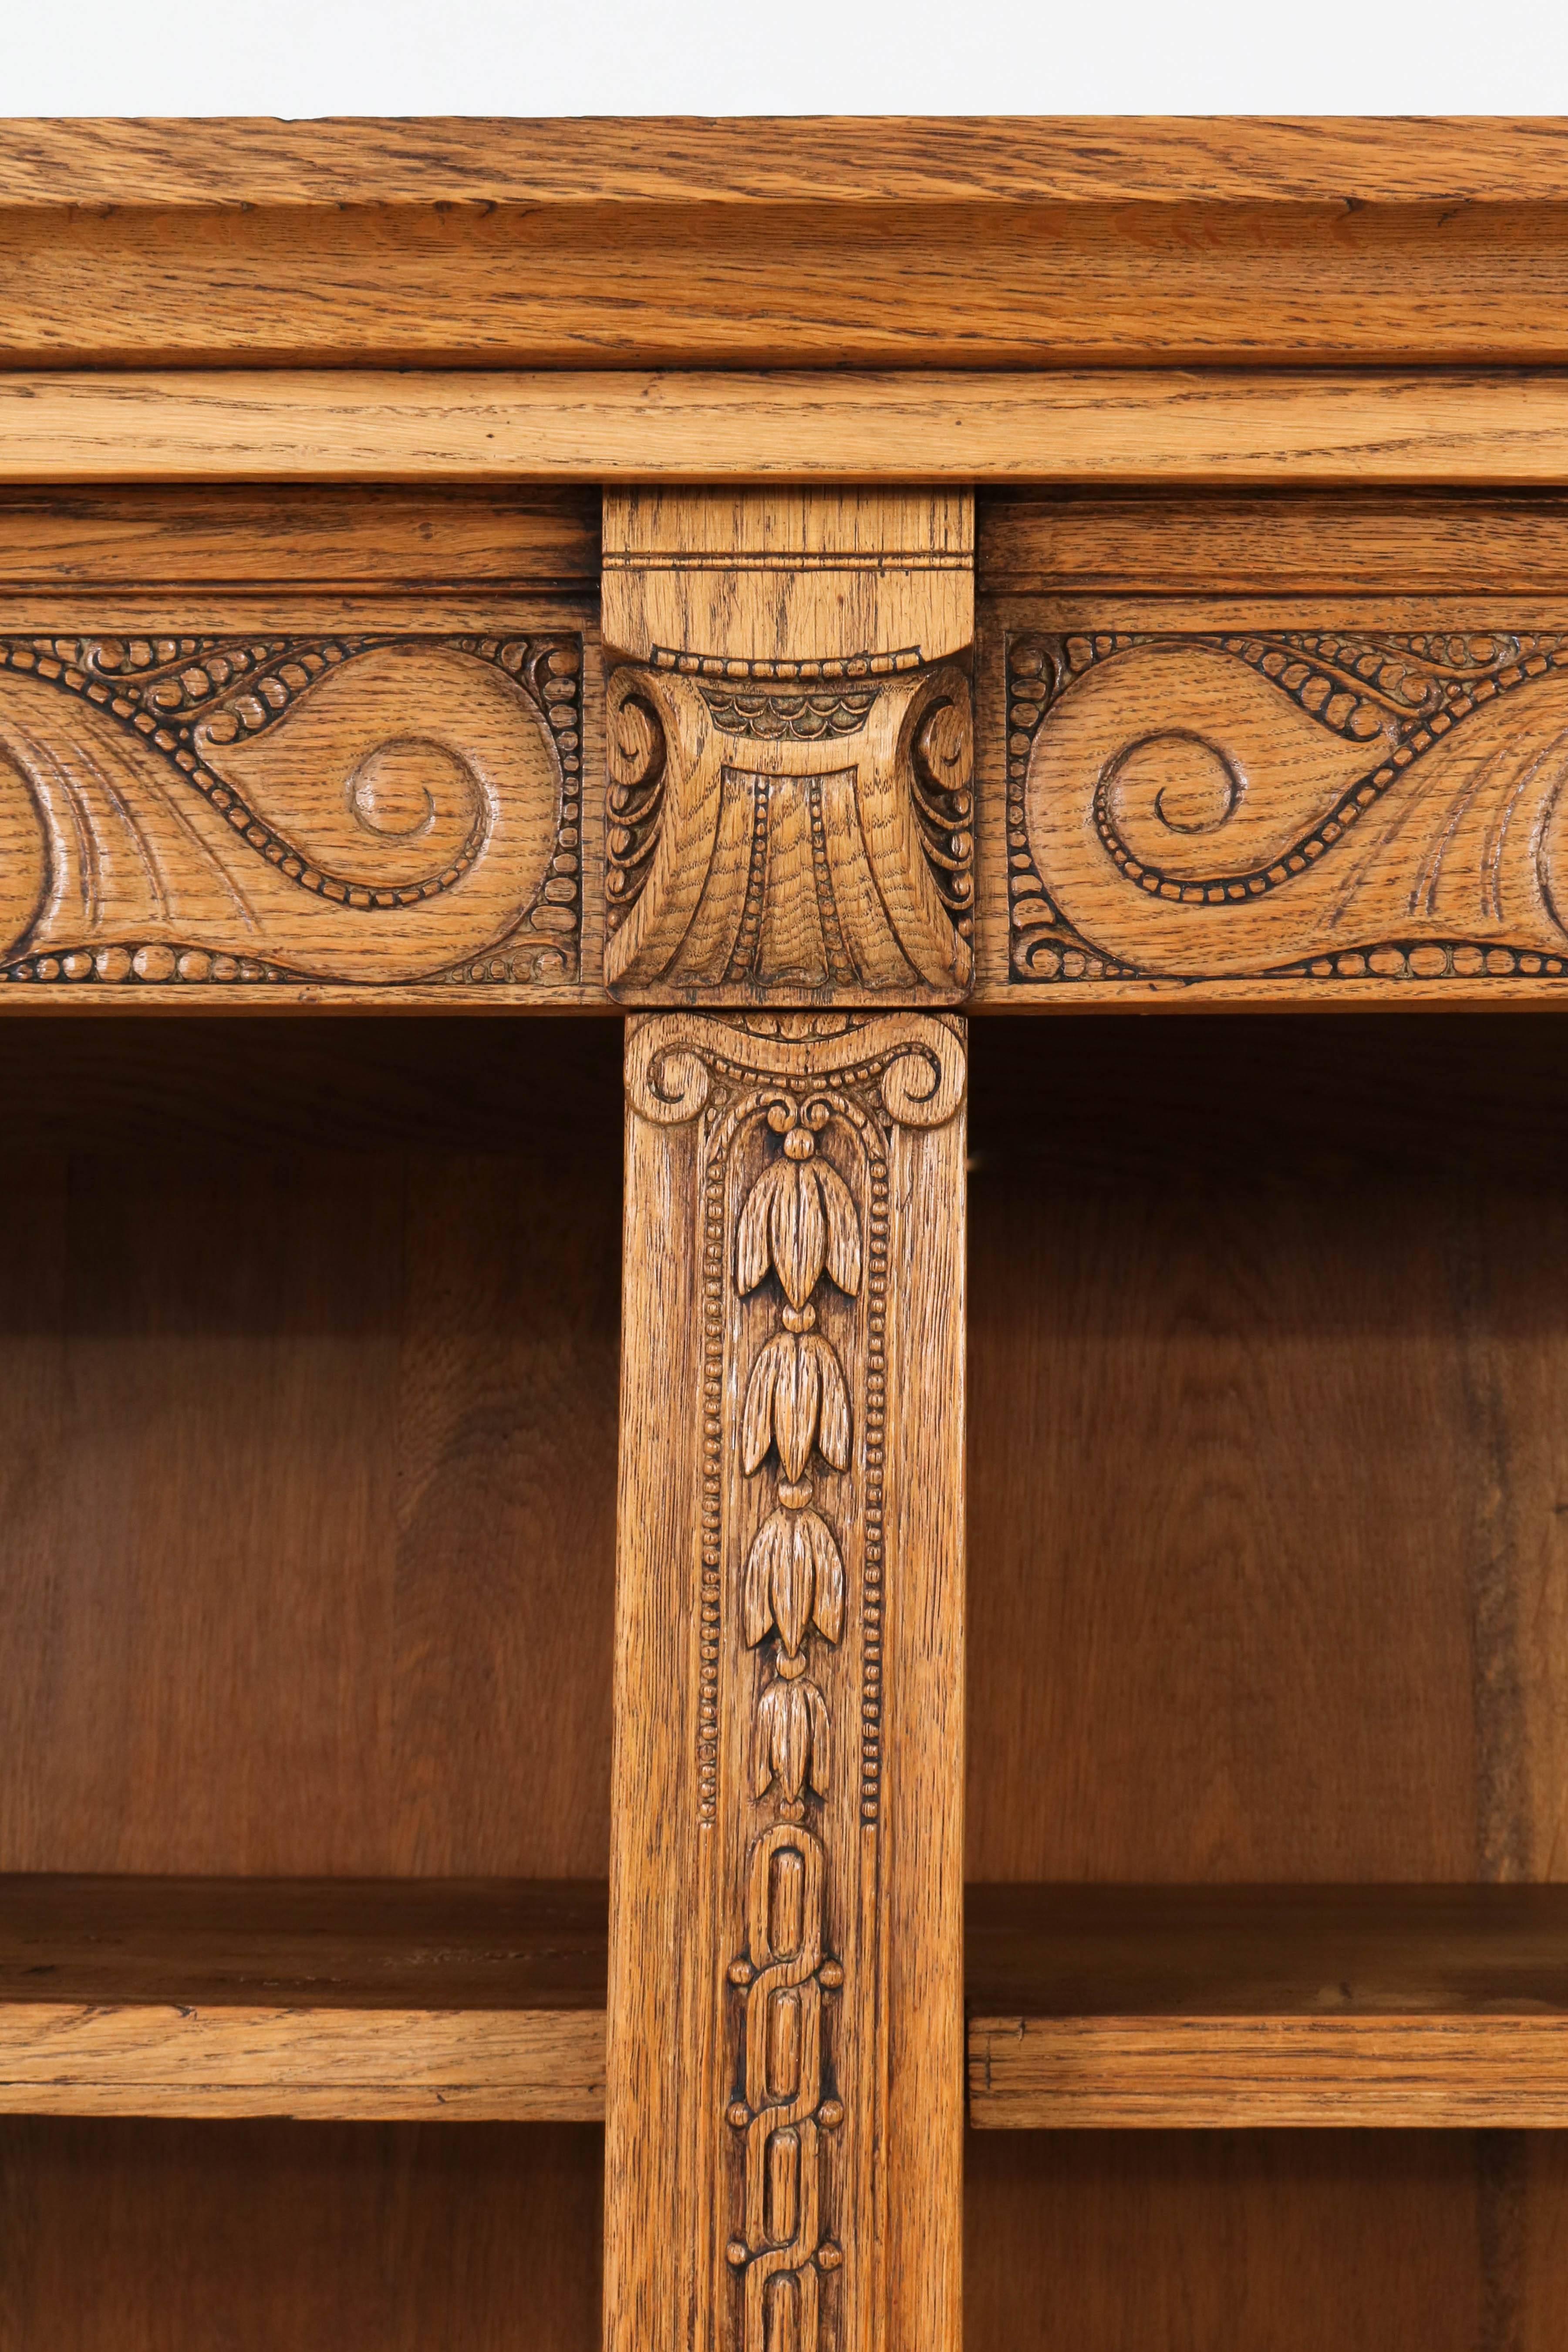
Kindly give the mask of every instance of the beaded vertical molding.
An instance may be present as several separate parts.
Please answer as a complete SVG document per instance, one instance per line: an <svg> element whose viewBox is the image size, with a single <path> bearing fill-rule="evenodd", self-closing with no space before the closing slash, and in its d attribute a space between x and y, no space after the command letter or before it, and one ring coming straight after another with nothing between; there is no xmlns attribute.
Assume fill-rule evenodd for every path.
<svg viewBox="0 0 1568 2352"><path fill-rule="evenodd" d="M945 1125L963 1098L963 1045L954 1027L928 1015L658 1015L634 1027L628 1047L628 1098L635 1114L663 1126L696 1122L700 1238L700 1514L693 1565L693 1772L706 1896L693 1889L692 1921L711 1920L712 2074L707 2104L696 2111L714 2180L715 2333L737 2352L814 2352L875 2344L888 2094L887 1894L881 1828L889 1758L884 1737L885 1623L898 1599L899 1560L889 1556L886 1488L889 1293L889 1160L896 1130Z"/></svg>

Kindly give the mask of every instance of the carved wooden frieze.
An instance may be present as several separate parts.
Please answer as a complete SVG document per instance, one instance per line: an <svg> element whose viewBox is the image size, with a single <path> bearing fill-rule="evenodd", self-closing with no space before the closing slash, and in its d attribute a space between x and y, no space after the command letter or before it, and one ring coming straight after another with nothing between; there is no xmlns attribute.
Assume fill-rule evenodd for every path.
<svg viewBox="0 0 1568 2352"><path fill-rule="evenodd" d="M681 1013L637 1023L628 1037L628 1298L620 1613L610 2175L610 2342L689 2341L745 2352L876 2352L896 2341L942 2343L957 2275L952 2249L931 2225L934 2181L956 2169L961 2113L939 2070L960 2016L962 1255L963 1041L956 1027L922 1014L729 1017ZM663 2227L646 2204L691 2194L697 2201ZM919 2331L899 2321L903 2298L928 2316ZM923 2077L919 2127L904 2100ZM622 2199L643 2209L618 2235Z"/></svg>
<svg viewBox="0 0 1568 2352"><path fill-rule="evenodd" d="M958 1000L973 974L973 851L971 681L964 659L973 632L973 515L968 499L811 492L767 498L691 493L606 499L604 629L620 659L607 686L606 982L624 1002L724 1003Z"/></svg>
<svg viewBox="0 0 1568 2352"><path fill-rule="evenodd" d="M582 645L575 635L295 635L0 637L0 977L30 989L149 986L266 989L326 982L374 988L431 981L464 986L577 980L581 919Z"/></svg>
<svg viewBox="0 0 1568 2352"><path fill-rule="evenodd" d="M1010 974L1013 982L1070 987L1089 981L1258 979L1389 984L1568 978L1568 633L1437 630L1408 635L1328 628L1292 633L1014 635L1007 645Z"/></svg>

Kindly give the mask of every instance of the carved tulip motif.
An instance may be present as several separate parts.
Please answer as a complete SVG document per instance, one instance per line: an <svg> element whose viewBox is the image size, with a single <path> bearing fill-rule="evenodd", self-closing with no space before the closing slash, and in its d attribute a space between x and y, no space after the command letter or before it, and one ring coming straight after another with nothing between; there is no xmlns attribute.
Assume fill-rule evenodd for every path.
<svg viewBox="0 0 1568 2352"><path fill-rule="evenodd" d="M837 1642L842 1632L844 1574L837 1540L824 1519L815 1509L784 1507L772 1511L755 1538L747 1562L743 1604L745 1639L754 1648L775 1628L784 1654L792 1658L797 1654L811 1624L830 1642Z"/></svg>
<svg viewBox="0 0 1568 2352"><path fill-rule="evenodd" d="M792 1309L803 1310L825 1271L846 1295L857 1294L861 1277L860 1229L855 1204L841 1175L816 1153L816 1136L829 1116L826 1103L808 1103L803 1115L794 1104L775 1105L769 1122L784 1132L784 1158L771 1164L754 1184L742 1211L738 1232L738 1285L742 1297L756 1288L772 1265Z"/></svg>
<svg viewBox="0 0 1568 2352"><path fill-rule="evenodd" d="M760 1797L776 1778L786 1802L798 1802L803 1787L809 1784L816 1794L826 1797L829 1786L830 1733L826 1702L816 1685L803 1675L794 1679L775 1678L763 1694L758 1706L754 1749L753 1788Z"/></svg>
<svg viewBox="0 0 1568 2352"><path fill-rule="evenodd" d="M803 1311L786 1310L786 1328L769 1340L753 1366L747 1391L742 1424L743 1464L748 1475L758 1470L771 1447L775 1445L787 1479L793 1482L803 1479L814 1446L831 1466L842 1470L849 1466L850 1415L846 1382L832 1347L814 1330L815 1312L807 1306Z"/></svg>
<svg viewBox="0 0 1568 2352"><path fill-rule="evenodd" d="M752 1780L759 1797L776 1782L785 1808L798 1819L804 1789L825 1798L829 1785L830 1725L824 1692L807 1676L805 1646L812 1632L832 1644L842 1639L846 1574L837 1535L815 1505L808 1471L814 1454L833 1470L847 1471L852 1459L852 1416L847 1385L835 1348L818 1329L813 1295L826 1276L848 1297L858 1293L862 1272L860 1218L847 1181L816 1149L834 1111L828 1099L779 1097L767 1107L767 1122L784 1148L754 1181L742 1210L737 1231L737 1285L745 1297L773 1271L784 1296L781 1328L766 1340L750 1371L742 1418L742 1458L746 1475L756 1475L773 1453L777 1458L776 1501L752 1542L743 1578L742 1622L745 1643L754 1650L775 1635L774 1675L757 1700Z"/></svg>

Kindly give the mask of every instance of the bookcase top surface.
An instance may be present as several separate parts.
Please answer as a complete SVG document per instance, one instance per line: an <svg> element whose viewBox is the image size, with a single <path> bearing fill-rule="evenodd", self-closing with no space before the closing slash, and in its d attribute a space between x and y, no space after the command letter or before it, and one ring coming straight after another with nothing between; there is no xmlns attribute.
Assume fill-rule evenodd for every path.
<svg viewBox="0 0 1568 2352"><path fill-rule="evenodd" d="M511 119L92 118L0 121L0 205L12 206L415 204L829 204L847 206L966 202L1064 205L1291 203L1562 202L1568 122L1559 118L903 117L701 118L685 117Z"/></svg>

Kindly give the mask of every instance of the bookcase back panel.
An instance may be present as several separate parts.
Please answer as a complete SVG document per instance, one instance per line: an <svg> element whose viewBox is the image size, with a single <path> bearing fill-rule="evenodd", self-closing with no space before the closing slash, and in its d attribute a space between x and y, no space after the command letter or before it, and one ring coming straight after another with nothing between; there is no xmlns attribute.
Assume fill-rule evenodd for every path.
<svg viewBox="0 0 1568 2352"><path fill-rule="evenodd" d="M603 2133L597 2126L167 2122L8 2118L0 2124L0 2189L5 2200L0 2340L49 2352L416 2352L458 2342L476 2352L591 2352L598 2338Z"/></svg>
<svg viewBox="0 0 1568 2352"><path fill-rule="evenodd" d="M966 2149L965 2340L977 2352L1003 2343L1020 2352L1051 2352L1066 2342L1080 2352L1205 2352L1221 2343L1243 2352L1384 2352L1390 2345L1420 2345L1427 2352L1547 2352L1559 2342L1568 2273L1568 2147L1559 2133L1310 2131L971 2134Z"/></svg>
<svg viewBox="0 0 1568 2352"><path fill-rule="evenodd" d="M1558 1174L1568 1117L1559 1031L1548 1016L1253 1018L1184 1023L1177 1055L1165 1024L977 1024L973 1049L970 1461L970 1752L966 1875L973 1880L1353 1881L1560 1878L1564 1873L1563 1632L1568 1622L1568 1191Z"/></svg>
<svg viewBox="0 0 1568 2352"><path fill-rule="evenodd" d="M3 1040L9 1243L0 1260L0 1458L8 1669L0 1696L0 1869L243 1874L603 1876L606 1863L619 1264L619 1024L507 1030L495 1024L11 1024Z"/></svg>

